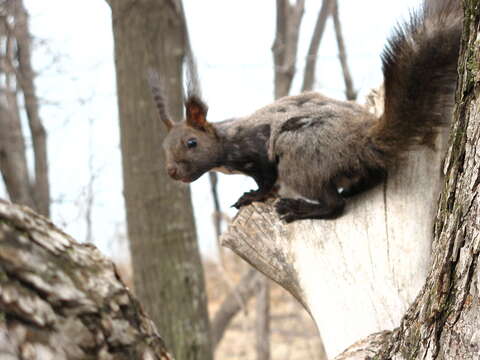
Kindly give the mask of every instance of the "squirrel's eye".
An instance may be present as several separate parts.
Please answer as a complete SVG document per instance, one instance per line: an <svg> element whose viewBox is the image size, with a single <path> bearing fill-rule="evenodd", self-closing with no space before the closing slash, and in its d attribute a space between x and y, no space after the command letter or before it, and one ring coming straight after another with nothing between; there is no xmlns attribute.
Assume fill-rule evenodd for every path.
<svg viewBox="0 0 480 360"><path fill-rule="evenodd" d="M197 140L194 138L190 138L192 139L187 140L187 147L189 148L193 148L197 146Z"/></svg>

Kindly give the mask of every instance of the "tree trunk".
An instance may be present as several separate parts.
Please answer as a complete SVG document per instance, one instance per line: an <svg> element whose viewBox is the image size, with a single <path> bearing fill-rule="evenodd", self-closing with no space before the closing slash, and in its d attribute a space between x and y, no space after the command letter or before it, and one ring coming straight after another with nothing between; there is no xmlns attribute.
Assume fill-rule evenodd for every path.
<svg viewBox="0 0 480 360"><path fill-rule="evenodd" d="M5 186L11 201L35 208L35 204L33 198L29 178L24 139L20 118L15 109L11 107L8 99L13 96L6 93L10 90L6 90L4 94L0 99L0 169Z"/></svg>
<svg viewBox="0 0 480 360"><path fill-rule="evenodd" d="M0 39L4 45L0 53L0 71L3 76L0 85L2 92L0 100L0 168L7 192L11 201L32 207L45 216L49 216L50 196L47 151L47 137L39 113L38 99L36 95L34 81L35 75L31 63L31 42L28 24L28 15L22 0L14 0L0 3ZM34 165L34 176L30 176L25 144L26 134L22 128L21 119L23 111L19 105L18 98L19 94L23 94L25 109L33 145Z"/></svg>
<svg viewBox="0 0 480 360"><path fill-rule="evenodd" d="M288 95L296 70L296 62L298 50L298 42L301 23L304 11L304 0L297 0L295 4L290 4L289 0L277 0L276 5L276 33L274 43L272 48L274 67L274 92L275 99Z"/></svg>
<svg viewBox="0 0 480 360"><path fill-rule="evenodd" d="M127 213L128 234L130 242L136 292L162 333L168 346L178 360L191 359L212 359L204 278L196 238L189 188L169 179L164 169L165 159L161 144L166 131L163 124L158 119L146 78L146 71L151 68L157 70L165 80L166 92L170 101L169 111L176 120L182 118L182 67L185 48L186 28L183 20L182 7L180 1L155 0L123 1L109 0L112 10L122 151L124 188Z"/></svg>
<svg viewBox="0 0 480 360"><path fill-rule="evenodd" d="M480 230L479 226L480 212L479 186L480 180L480 108L480 45L478 41L480 33L480 0L465 0L465 23L459 67L460 75L457 91L457 104L450 142L445 164L446 180L441 194L435 226L432 267L423 290L405 315L399 327L392 336L390 342L381 355L381 359L400 358L433 358L463 360L479 358L480 350L479 324L480 318L480 271L478 260L480 249Z"/></svg>
<svg viewBox="0 0 480 360"><path fill-rule="evenodd" d="M69 360L91 359L118 360L147 359L172 360L152 321L146 317L140 305L119 278L114 265L102 256L94 246L87 244L80 244L58 229L45 218L24 207L0 201L0 360L46 359Z"/></svg>
<svg viewBox="0 0 480 360"><path fill-rule="evenodd" d="M22 0L15 0L15 29L14 33L17 41L17 49L18 67L17 80L22 90L33 146L35 170L35 179L32 191L35 201L37 210L43 215L48 217L50 212L50 192L47 153L47 137L46 132L40 117L38 100L36 95L34 82L35 74L31 62L31 39L28 24L28 14L25 8Z"/></svg>
<svg viewBox="0 0 480 360"><path fill-rule="evenodd" d="M281 223L270 204L256 204L242 209L223 238L224 243L257 268L289 290L312 315L318 325L330 357L350 343L356 343L335 359L477 359L480 351L478 324L480 316L478 255L480 251L480 233L478 222L480 215L479 193L480 141L480 69L480 48L478 42L480 26L480 4L478 0L466 0L466 22L460 66L459 97L445 167L445 183L440 175L443 151L424 150L412 153L402 167L391 173L383 186L359 197L349 204L348 214L334 221L303 221L286 225ZM444 182L438 211L436 198ZM434 235L431 220L436 212L437 216Z"/></svg>

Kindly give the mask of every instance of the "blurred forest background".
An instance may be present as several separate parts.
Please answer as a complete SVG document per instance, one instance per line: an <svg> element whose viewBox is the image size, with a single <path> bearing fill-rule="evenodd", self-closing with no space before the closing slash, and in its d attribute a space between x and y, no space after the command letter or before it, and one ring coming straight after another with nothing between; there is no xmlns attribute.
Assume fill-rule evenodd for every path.
<svg viewBox="0 0 480 360"><path fill-rule="evenodd" d="M93 243L117 263L127 283L135 290L178 359L208 358L225 359L314 359L323 357L321 339L308 316L286 292L271 284L232 254L218 248L218 236L235 212L229 207L244 192L255 186L252 181L241 176L204 176L189 188L172 183L164 174L161 149L163 130L157 121L144 76L147 67L152 66L176 79L168 90L173 114L181 118L183 55L191 48L197 59L203 95L210 108L209 119L215 121L247 114L281 96L312 89L333 97L355 99L363 103L366 94L381 83L380 53L394 24L420 1L416 0L389 2L377 0L366 3L344 0L296 1L170 0L85 0L81 2L20 0L1 0L0 5L0 72L0 169L3 180L0 196L29 206L46 215L78 240ZM173 304L168 310L158 311L158 302ZM127 237L131 242L133 273ZM189 328L188 341L180 338Z"/></svg>

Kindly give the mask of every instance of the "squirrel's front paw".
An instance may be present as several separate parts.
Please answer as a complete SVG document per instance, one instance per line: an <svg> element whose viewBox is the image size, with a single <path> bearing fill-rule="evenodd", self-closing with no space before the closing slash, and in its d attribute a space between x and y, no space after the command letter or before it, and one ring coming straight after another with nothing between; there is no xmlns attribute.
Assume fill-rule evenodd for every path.
<svg viewBox="0 0 480 360"><path fill-rule="evenodd" d="M232 206L233 207L237 208L235 209L239 209L243 206L249 205L253 200L251 194L253 192L246 192L248 193L244 193Z"/></svg>
<svg viewBox="0 0 480 360"><path fill-rule="evenodd" d="M237 201L236 203L231 206L239 209L240 207L248 205L255 201L257 201L261 202L265 201L268 197L273 196L273 193L269 192L262 191L256 190L252 190L252 191L244 193Z"/></svg>

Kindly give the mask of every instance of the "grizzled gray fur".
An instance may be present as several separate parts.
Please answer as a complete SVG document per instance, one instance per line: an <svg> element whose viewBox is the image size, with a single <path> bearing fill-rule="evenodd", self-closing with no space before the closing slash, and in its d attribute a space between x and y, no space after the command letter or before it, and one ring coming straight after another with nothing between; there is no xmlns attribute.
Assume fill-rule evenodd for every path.
<svg viewBox="0 0 480 360"><path fill-rule="evenodd" d="M456 82L456 71L462 25L462 14L459 0L425 0L423 7L411 17L409 22L395 29L382 55L385 93L384 114L378 118L368 112L361 106L353 103L334 100L314 92L310 92L282 98L246 117L215 123L207 122L207 107L197 95L190 93L185 101L186 121L173 122L168 116L158 79L150 75L150 82L159 113L169 132L163 145L166 153L167 171L173 179L188 182L193 181L209 170L217 170L229 173L242 173L252 177L258 185L259 189L244 194L233 206L240 207L255 201L261 201L275 193L277 183L294 191L300 198L282 198L276 202L276 210L286 222L309 218L335 218L343 212L346 198L367 190L383 180L390 166L401 158L404 152L416 145L432 146L438 129L448 123L451 116Z"/></svg>

